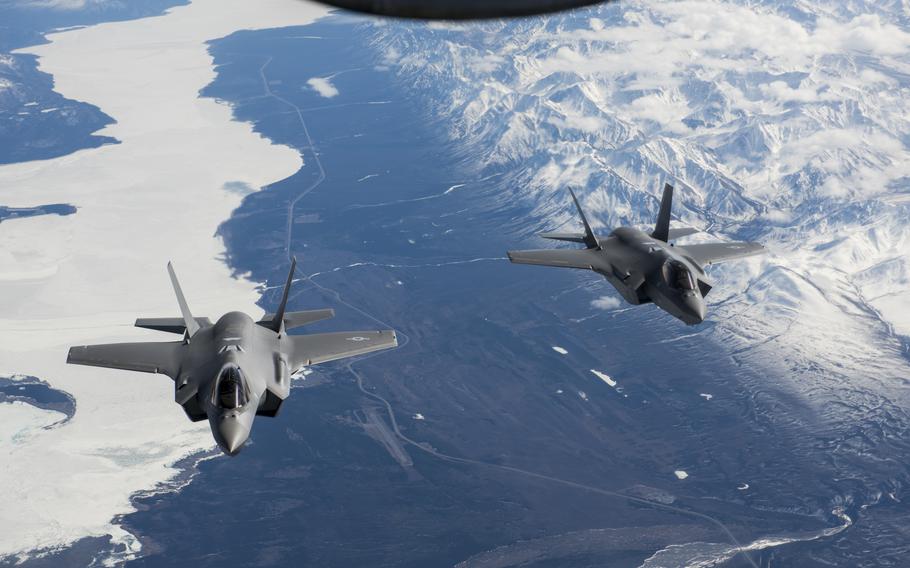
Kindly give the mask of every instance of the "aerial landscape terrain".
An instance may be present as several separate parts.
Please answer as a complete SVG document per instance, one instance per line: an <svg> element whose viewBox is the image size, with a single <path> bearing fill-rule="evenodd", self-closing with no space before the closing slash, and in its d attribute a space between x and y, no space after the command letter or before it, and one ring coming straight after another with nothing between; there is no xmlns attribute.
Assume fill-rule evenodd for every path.
<svg viewBox="0 0 910 568"><path fill-rule="evenodd" d="M379 20L296 0L144 0L137 2L11 0L1 4L0 68L0 440L5 457L0 473L0 564L27 566L461 566L466 567L901 566L910 550L908 527L910 363L910 114L903 103L910 85L910 14L901 2L810 0L634 0L530 19L455 24ZM134 317L178 317L164 266L173 260L197 316L238 309L257 319L278 305L292 257L299 262L288 309L333 308L337 317L306 327L306 332L394 328L398 349L308 368L293 379L293 393L276 419L258 420L247 446L234 457L222 456L204 423L188 423L167 377L65 365L69 345L157 339L153 332L132 328ZM563 246L538 238L540 231L582 231L566 188L573 188L597 232L617 226L653 227L665 182L676 185L673 226L703 231L679 242L757 241L769 254L711 268L706 322L692 328L652 306L628 307L607 282L589 272L511 266L505 251Z"/></svg>

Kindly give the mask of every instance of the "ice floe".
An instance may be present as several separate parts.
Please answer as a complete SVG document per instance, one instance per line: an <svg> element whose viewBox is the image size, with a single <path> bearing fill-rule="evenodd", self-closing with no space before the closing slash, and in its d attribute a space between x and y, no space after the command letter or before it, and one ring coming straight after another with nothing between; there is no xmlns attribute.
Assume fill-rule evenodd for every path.
<svg viewBox="0 0 910 568"><path fill-rule="evenodd" d="M618 383L607 374L597 370L591 368L590 372L592 373L604 382L609 386L615 388Z"/></svg>

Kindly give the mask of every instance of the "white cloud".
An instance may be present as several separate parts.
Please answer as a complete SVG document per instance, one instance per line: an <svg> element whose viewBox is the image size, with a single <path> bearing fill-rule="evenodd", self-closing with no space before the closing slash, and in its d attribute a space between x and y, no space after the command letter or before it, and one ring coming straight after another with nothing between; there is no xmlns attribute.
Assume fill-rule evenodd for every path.
<svg viewBox="0 0 910 568"><path fill-rule="evenodd" d="M691 130L681 121L692 111L686 101L666 93L660 93L643 96L635 99L626 109L627 115L637 120L644 120L656 122L663 129L676 133L683 134L687 133Z"/></svg>
<svg viewBox="0 0 910 568"><path fill-rule="evenodd" d="M904 55L910 47L910 34L897 26L887 23L883 23L877 14L867 14L856 17L848 22L840 22L827 18L820 19L814 38L821 47L820 52L825 53L841 53L851 51L881 56L886 55Z"/></svg>
<svg viewBox="0 0 910 568"><path fill-rule="evenodd" d="M551 123L560 128L570 129L579 131L592 133L602 130L607 127L607 122L602 118L598 116L586 116L570 114L559 116L555 116L550 119Z"/></svg>
<svg viewBox="0 0 910 568"><path fill-rule="evenodd" d="M322 77L315 77L308 80L307 84L321 96L325 98L332 98L339 95L339 91L331 82L330 78Z"/></svg>
<svg viewBox="0 0 910 568"><path fill-rule="evenodd" d="M499 55L490 53L489 53L473 57L468 64L475 72L484 73L490 73L496 70L505 62L505 58Z"/></svg>
<svg viewBox="0 0 910 568"><path fill-rule="evenodd" d="M615 297L611 296L603 296L596 299L591 302L592 307L603 310L607 310L607 311L615 309L622 305L622 301Z"/></svg>
<svg viewBox="0 0 910 568"><path fill-rule="evenodd" d="M801 86L793 88L783 81L774 81L770 83L759 86L760 89L765 98L769 100L774 100L782 102L798 102L802 103L817 102L823 100L831 100L832 96L828 94L821 94L817 89Z"/></svg>

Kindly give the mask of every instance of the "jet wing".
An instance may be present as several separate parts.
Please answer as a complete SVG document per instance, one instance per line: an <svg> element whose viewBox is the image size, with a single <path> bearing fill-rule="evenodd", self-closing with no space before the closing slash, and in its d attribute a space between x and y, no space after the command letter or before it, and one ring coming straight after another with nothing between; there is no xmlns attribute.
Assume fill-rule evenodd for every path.
<svg viewBox="0 0 910 568"><path fill-rule="evenodd" d="M758 243L746 242L730 242L728 243L712 243L677 246L675 248L701 265L708 265L735 259L766 253L765 247Z"/></svg>
<svg viewBox="0 0 910 568"><path fill-rule="evenodd" d="M343 332L290 336L292 343L291 366L295 371L302 367L355 356L395 347L398 345L395 332L391 330L383 331L369 331Z"/></svg>
<svg viewBox="0 0 910 568"><path fill-rule="evenodd" d="M183 342L152 342L111 344L71 347L66 363L151 373L159 373L175 378L179 371L185 348Z"/></svg>
<svg viewBox="0 0 910 568"><path fill-rule="evenodd" d="M538 234L541 237L547 239L580 243L585 243L586 234L580 233L568 233L548 232Z"/></svg>
<svg viewBox="0 0 910 568"><path fill-rule="evenodd" d="M511 251L507 253L511 263L525 264L582 269L591 269L597 259L597 254L594 249L547 249L543 250Z"/></svg>

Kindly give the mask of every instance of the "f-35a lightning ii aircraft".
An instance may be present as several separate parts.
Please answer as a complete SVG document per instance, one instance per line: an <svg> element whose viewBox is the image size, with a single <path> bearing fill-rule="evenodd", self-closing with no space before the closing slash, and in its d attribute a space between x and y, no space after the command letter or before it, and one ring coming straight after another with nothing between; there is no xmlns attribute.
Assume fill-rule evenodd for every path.
<svg viewBox="0 0 910 568"><path fill-rule="evenodd" d="M608 0L317 0L323 3L337 7L366 13L403 18L458 20L527 16L570 9L601 3Z"/></svg>
<svg viewBox="0 0 910 568"><path fill-rule="evenodd" d="M574 193L570 193L584 225L584 234L545 233L540 235L545 238L586 244L586 249L513 251L507 254L513 263L528 264L592 270L604 276L630 304L637 305L651 302L690 326L701 323L706 315L705 297L712 288L702 266L763 253L766 249L758 243L744 242L711 243L676 246L668 241L699 232L692 228L670 229L673 186L665 184L656 227L650 234L628 227L617 228L605 237L594 234Z"/></svg>
<svg viewBox="0 0 910 568"><path fill-rule="evenodd" d="M226 454L234 456L249 437L254 417L260 415L274 417L289 394L291 375L305 366L364 354L398 346L395 331L346 332L303 335L287 335L289 330L333 317L335 313L330 309L286 313L288 296L296 266L296 258L292 265L278 310L257 322L244 313L232 312L225 314L213 325L209 318L193 318L172 266L167 265L183 318L155 318L137 319L135 326L184 335L181 341L112 344L74 347L69 350L67 363L164 374L175 380L175 399L192 421L209 420L214 438Z"/></svg>

